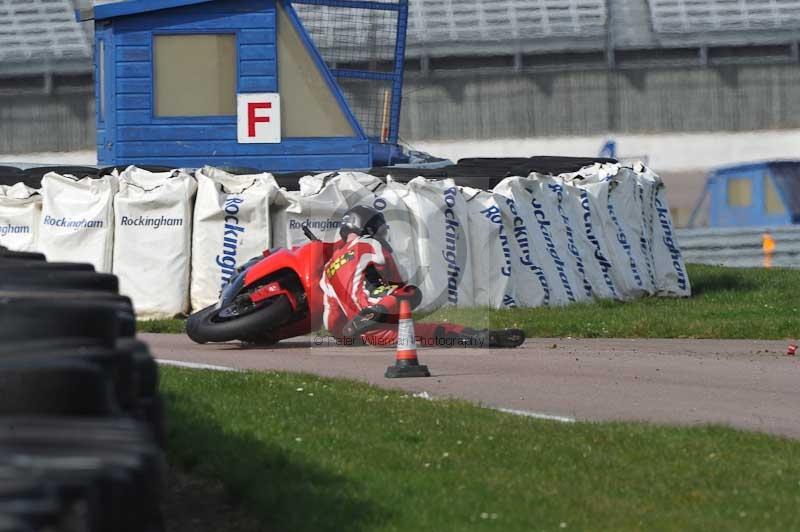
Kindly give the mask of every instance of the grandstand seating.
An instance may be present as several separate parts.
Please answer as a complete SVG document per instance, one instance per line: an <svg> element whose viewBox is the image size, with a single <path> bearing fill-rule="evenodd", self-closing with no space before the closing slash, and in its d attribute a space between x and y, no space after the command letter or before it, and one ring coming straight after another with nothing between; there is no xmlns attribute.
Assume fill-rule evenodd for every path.
<svg viewBox="0 0 800 532"><path fill-rule="evenodd" d="M711 31L782 29L800 28L800 0L649 0L653 25L653 29L658 33L693 33Z"/></svg>
<svg viewBox="0 0 800 532"><path fill-rule="evenodd" d="M411 55L417 55L421 46L436 45L452 52L464 51L447 46L463 43L479 44L489 42L497 43L532 40L550 37L602 37L606 32L607 0L410 0L409 7L408 43L413 49ZM394 44L385 38L396 30L396 19L385 15L367 16L357 10L342 7L332 8L311 4L299 0L293 5L327 61L341 54L335 50L347 49L347 59L352 60L371 58L390 59L394 53Z"/></svg>
<svg viewBox="0 0 800 532"><path fill-rule="evenodd" d="M57 61L63 59L87 59L92 57L92 49L90 41L81 25L76 22L72 3L68 0L0 0L0 63L25 62L40 62Z"/></svg>
<svg viewBox="0 0 800 532"><path fill-rule="evenodd" d="M605 0L411 0L409 10L409 42L415 44L470 41L506 41L531 39L554 36L580 36L601 35L605 33L607 14L607 4Z"/></svg>

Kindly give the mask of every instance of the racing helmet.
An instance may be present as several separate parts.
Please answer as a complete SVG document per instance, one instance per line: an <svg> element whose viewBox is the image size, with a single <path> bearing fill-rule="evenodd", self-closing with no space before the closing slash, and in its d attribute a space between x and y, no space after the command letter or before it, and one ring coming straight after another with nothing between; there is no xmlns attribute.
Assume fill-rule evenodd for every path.
<svg viewBox="0 0 800 532"><path fill-rule="evenodd" d="M371 236L383 240L386 236L388 229L388 225L383 214L370 206L359 205L350 209L343 215L340 226L340 236L345 241L351 233L360 236Z"/></svg>

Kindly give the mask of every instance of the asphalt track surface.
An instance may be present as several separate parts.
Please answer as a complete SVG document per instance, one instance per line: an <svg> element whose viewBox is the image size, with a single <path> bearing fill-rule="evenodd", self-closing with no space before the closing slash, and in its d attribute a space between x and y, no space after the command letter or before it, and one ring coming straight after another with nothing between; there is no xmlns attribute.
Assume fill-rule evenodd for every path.
<svg viewBox="0 0 800 532"><path fill-rule="evenodd" d="M383 377L386 367L393 362L394 349L385 348L337 346L331 338L306 338L281 343L274 348L244 348L237 344L196 345L183 335L144 334L143 339L149 343L158 359L228 367L237 369L293 371L361 380L383 387L428 394L434 398L457 397L487 406L581 421L623 420L685 425L723 424L745 429L800 438L800 357L785 356L788 341L714 340L568 339L531 339L521 348L509 350L420 348L420 361L430 367L432 378L390 380Z"/></svg>

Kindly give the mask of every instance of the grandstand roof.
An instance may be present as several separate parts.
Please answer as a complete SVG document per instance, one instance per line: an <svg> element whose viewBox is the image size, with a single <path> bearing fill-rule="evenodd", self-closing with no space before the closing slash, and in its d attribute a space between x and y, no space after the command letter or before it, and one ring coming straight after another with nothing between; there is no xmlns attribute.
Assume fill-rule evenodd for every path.
<svg viewBox="0 0 800 532"><path fill-rule="evenodd" d="M800 40L800 0L647 0L650 13L650 25L658 43L663 46L686 45L727 45L731 46L788 42Z"/></svg>
<svg viewBox="0 0 800 532"><path fill-rule="evenodd" d="M698 46L741 46L797 42L800 38L800 0L410 0L408 44L409 56L488 55L499 53L543 53L565 51L601 50L610 45L618 49L637 49L682 48Z"/></svg>
<svg viewBox="0 0 800 532"><path fill-rule="evenodd" d="M81 25L76 22L71 0L0 0L0 61L3 65L2 74L17 74L26 72L57 71L89 71L92 54L91 41Z"/></svg>
<svg viewBox="0 0 800 532"><path fill-rule="evenodd" d="M508 50L509 43L516 43L516 48L526 48L525 43L535 44L536 49L546 49L555 45L560 48L579 47L586 41L593 47L602 48L605 44L607 13L607 0L411 0L409 4L409 24L408 39L412 53L417 50L429 53L440 47L458 47L490 54L499 42Z"/></svg>
<svg viewBox="0 0 800 532"><path fill-rule="evenodd" d="M653 28L658 33L689 33L711 31L781 29L800 28L800 0L650 0Z"/></svg>

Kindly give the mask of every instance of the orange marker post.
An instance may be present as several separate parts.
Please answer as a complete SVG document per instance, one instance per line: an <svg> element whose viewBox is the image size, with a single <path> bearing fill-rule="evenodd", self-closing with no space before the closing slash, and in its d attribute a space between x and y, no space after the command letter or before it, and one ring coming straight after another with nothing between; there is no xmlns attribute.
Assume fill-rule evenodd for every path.
<svg viewBox="0 0 800 532"><path fill-rule="evenodd" d="M776 243L772 236L769 232L765 232L762 236L762 247L764 255L764 267L768 269L772 267L772 260L776 247Z"/></svg>

